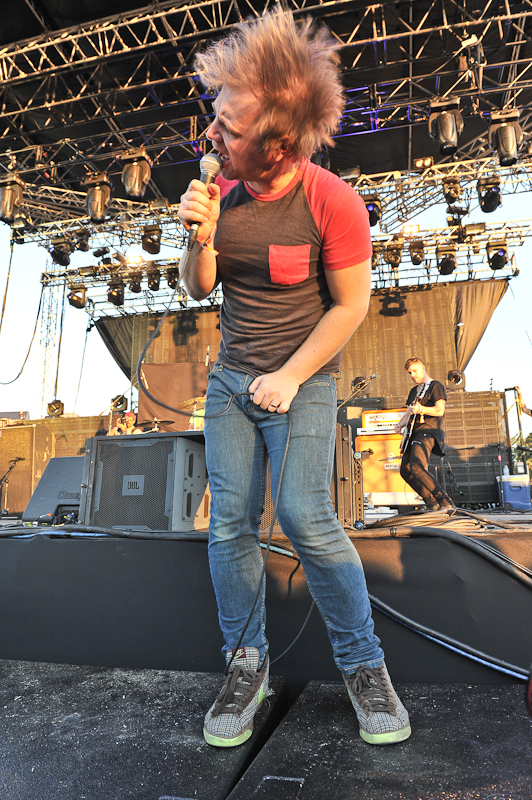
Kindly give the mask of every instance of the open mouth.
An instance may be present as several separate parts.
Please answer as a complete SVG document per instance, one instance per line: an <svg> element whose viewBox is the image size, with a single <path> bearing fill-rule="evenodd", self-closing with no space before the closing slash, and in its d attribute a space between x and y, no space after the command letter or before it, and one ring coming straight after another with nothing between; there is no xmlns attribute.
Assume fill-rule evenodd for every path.
<svg viewBox="0 0 532 800"><path fill-rule="evenodd" d="M219 157L222 162L223 163L227 163L229 160L228 156L227 156L222 153L218 151L216 151L216 155Z"/></svg>

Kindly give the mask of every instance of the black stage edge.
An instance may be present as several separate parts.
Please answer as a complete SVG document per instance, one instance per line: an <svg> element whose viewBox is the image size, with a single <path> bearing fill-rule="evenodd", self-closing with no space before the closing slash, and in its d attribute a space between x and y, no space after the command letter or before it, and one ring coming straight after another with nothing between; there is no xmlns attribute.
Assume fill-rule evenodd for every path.
<svg viewBox="0 0 532 800"><path fill-rule="evenodd" d="M0 659L77 664L91 666L211 672L223 671L222 646L205 542L51 537L39 533L26 539L0 539ZM527 670L532 662L532 644L529 621L532 617L532 590L475 553L444 539L389 538L356 540L371 593L406 616L495 657ZM497 672L439 646L375 611L375 626L384 646L388 666L394 682L435 683L515 683L517 679ZM299 632L312 603L302 570L293 559L272 551L267 570L267 626L273 659L285 650ZM285 677L292 701L310 680L339 680L326 632L316 608L296 645L271 670ZM510 533L488 539L492 545L532 568L531 535Z"/></svg>
<svg viewBox="0 0 532 800"><path fill-rule="evenodd" d="M462 685L446 686L421 684L396 686L411 715L412 737L404 743L380 747L366 744L360 739L356 719L343 685L311 682L230 795L229 800L389 800L528 800L532 795L532 773L530 755L532 720L527 711L523 691L520 687L493 685Z"/></svg>
<svg viewBox="0 0 532 800"><path fill-rule="evenodd" d="M224 683L221 674L140 670L105 669L9 661L0 661L0 798L6 800L224 800L285 713L283 679L272 679L273 692L256 715L254 735L242 746L225 750L208 746L202 736L203 717Z"/></svg>

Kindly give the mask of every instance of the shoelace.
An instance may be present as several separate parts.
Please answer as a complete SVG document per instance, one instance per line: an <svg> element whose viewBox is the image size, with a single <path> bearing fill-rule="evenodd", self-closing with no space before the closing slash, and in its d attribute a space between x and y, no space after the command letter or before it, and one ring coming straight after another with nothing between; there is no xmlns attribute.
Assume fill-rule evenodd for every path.
<svg viewBox="0 0 532 800"><path fill-rule="evenodd" d="M247 706L256 690L257 686L257 680L260 676L258 671L248 670L242 667L236 666L229 675L223 688L216 700L212 712L212 716L217 716L228 711L238 716L242 714L243 710Z"/></svg>
<svg viewBox="0 0 532 800"><path fill-rule="evenodd" d="M362 667L352 676L348 676L349 687L356 700L363 710L368 714L382 712L394 714L396 709L395 699L391 689L390 685L385 676L382 668L376 668Z"/></svg>

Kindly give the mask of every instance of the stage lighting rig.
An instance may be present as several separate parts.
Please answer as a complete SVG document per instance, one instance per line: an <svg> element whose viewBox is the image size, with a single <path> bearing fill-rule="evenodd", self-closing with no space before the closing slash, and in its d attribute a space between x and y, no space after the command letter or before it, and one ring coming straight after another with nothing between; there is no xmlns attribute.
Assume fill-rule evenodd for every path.
<svg viewBox="0 0 532 800"><path fill-rule="evenodd" d="M396 240L387 245L385 253L385 260L388 264L394 268L398 268L401 262L402 241Z"/></svg>
<svg viewBox="0 0 532 800"><path fill-rule="evenodd" d="M110 251L108 247L102 247L93 251L93 255L97 258L100 258L107 255Z"/></svg>
<svg viewBox="0 0 532 800"><path fill-rule="evenodd" d="M459 181L455 178L449 177L451 178L444 178L442 185L443 192L445 200L450 207L460 198L461 194L461 187Z"/></svg>
<svg viewBox="0 0 532 800"><path fill-rule="evenodd" d="M110 281L107 293L107 298L109 302L116 306L122 306L124 303L124 281L117 276L113 276Z"/></svg>
<svg viewBox="0 0 532 800"><path fill-rule="evenodd" d="M96 223L103 223L106 216L110 200L110 194L112 185L108 177L105 173L89 173L82 184L87 190L87 208L88 214L91 220Z"/></svg>
<svg viewBox="0 0 532 800"><path fill-rule="evenodd" d="M444 276L452 274L456 267L456 249L454 245L441 245L436 248L436 256L439 274Z"/></svg>
<svg viewBox="0 0 532 800"><path fill-rule="evenodd" d="M411 263L415 266L419 266L425 261L425 257L424 244L422 240L415 240L410 243L409 248Z"/></svg>
<svg viewBox="0 0 532 800"><path fill-rule="evenodd" d="M363 195L362 198L366 206L368 212L370 225L372 227L376 225L380 221L382 214L382 204L378 195Z"/></svg>
<svg viewBox="0 0 532 800"><path fill-rule="evenodd" d="M67 298L70 305L77 309L81 309L85 308L86 304L86 286L71 286L68 293Z"/></svg>
<svg viewBox="0 0 532 800"><path fill-rule="evenodd" d="M130 284L129 282L129 287L130 291L137 294L142 291L141 281L142 283L142 272L138 271L140 272L135 272L130 274L129 278Z"/></svg>
<svg viewBox="0 0 532 800"><path fill-rule="evenodd" d="M149 262L147 266L147 279L148 289L153 292L157 292L160 287L160 271L157 267L153 262Z"/></svg>
<svg viewBox="0 0 532 800"><path fill-rule="evenodd" d="M0 180L0 219L7 224L13 223L18 210L22 203L25 184L19 177L17 173L13 172Z"/></svg>
<svg viewBox="0 0 532 800"><path fill-rule="evenodd" d="M142 245L142 249L152 255L156 255L160 252L161 230L158 225L149 225L144 227L141 243Z"/></svg>
<svg viewBox="0 0 532 800"><path fill-rule="evenodd" d="M144 148L130 149L120 156L124 163L124 167L122 173L122 181L127 197L142 198L144 195L151 176L151 168L153 163L148 156Z"/></svg>
<svg viewBox="0 0 532 800"><path fill-rule="evenodd" d="M480 206L484 213L493 213L502 203L500 187L500 179L495 176L484 178L480 178L477 183L477 190Z"/></svg>
<svg viewBox="0 0 532 800"><path fill-rule="evenodd" d="M54 263L58 264L59 266L66 267L70 265L70 255L74 248L71 242L65 237L57 237L52 240L48 250Z"/></svg>
<svg viewBox="0 0 532 800"><path fill-rule="evenodd" d="M434 164L434 160L432 156L423 157L414 159L414 163L413 167L415 170L419 170L423 171L433 166Z"/></svg>
<svg viewBox="0 0 532 800"><path fill-rule="evenodd" d="M64 403L57 399L55 399L47 405L48 416L50 417L57 416L61 416L64 412Z"/></svg>
<svg viewBox="0 0 532 800"><path fill-rule="evenodd" d="M490 116L490 124L488 134L488 140L491 147L498 152L500 166L512 166L518 160L518 149L523 140L523 133L518 121L519 117L519 109L511 109L498 112L492 112Z"/></svg>
<svg viewBox="0 0 532 800"><path fill-rule="evenodd" d="M166 270L165 275L167 282L169 288L174 289L179 285L180 276L178 268L170 268Z"/></svg>
<svg viewBox="0 0 532 800"><path fill-rule="evenodd" d="M498 242L495 241L489 242L486 249L487 251L488 262L491 269L495 271L503 268L508 262L508 251L505 239Z"/></svg>
<svg viewBox="0 0 532 800"><path fill-rule="evenodd" d="M79 229L75 231L76 241L76 249L83 252L88 252L90 248L89 243L90 231L86 229Z"/></svg>
<svg viewBox="0 0 532 800"><path fill-rule="evenodd" d="M378 268L380 262L380 258L383 252L383 246L381 243L374 241L373 244L372 250L371 267L373 271Z"/></svg>
<svg viewBox="0 0 532 800"><path fill-rule="evenodd" d="M462 132L464 125L462 116L459 110L459 98L449 98L442 100L434 99L430 100L429 135L438 142L440 154L445 155L451 155L455 153L458 147L458 137Z"/></svg>

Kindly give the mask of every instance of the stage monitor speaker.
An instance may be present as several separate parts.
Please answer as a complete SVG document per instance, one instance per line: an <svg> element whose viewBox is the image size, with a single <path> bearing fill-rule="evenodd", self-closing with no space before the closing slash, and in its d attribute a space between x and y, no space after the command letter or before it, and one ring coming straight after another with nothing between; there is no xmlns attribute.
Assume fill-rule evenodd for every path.
<svg viewBox="0 0 532 800"><path fill-rule="evenodd" d="M83 477L84 457L77 456L53 458L48 462L36 488L22 515L22 521L32 522L37 521L48 521L50 524L64 520L66 516L72 514L77 518L79 510L81 489Z"/></svg>
<svg viewBox="0 0 532 800"><path fill-rule="evenodd" d="M207 527L210 512L203 435L196 432L169 432L107 437L95 437L87 441L79 517L82 524L97 527L153 531L188 531Z"/></svg>

